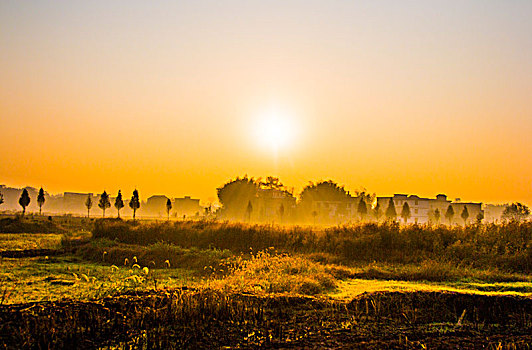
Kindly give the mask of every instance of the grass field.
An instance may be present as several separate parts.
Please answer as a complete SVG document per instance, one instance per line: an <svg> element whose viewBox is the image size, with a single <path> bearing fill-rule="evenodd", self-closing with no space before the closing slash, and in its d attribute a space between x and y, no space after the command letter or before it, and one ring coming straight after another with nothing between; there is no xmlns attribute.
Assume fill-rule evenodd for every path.
<svg viewBox="0 0 532 350"><path fill-rule="evenodd" d="M0 234L0 251L39 249L63 249L63 254L0 259L0 321L4 319L0 344L13 348L15 344L39 348L51 344L58 348L76 346L84 348L104 347L117 348L209 348L222 346L252 348L264 346L314 348L323 346L340 347L380 348L392 344L394 348L452 347L473 348L480 344L488 348L517 348L532 341L532 277L527 270L455 262L451 259L439 259L434 254L419 261L392 262L385 259L368 262L314 249L309 251L270 248L235 252L215 245L181 245L174 242L131 243L127 239L94 238L84 230L58 233ZM67 314L80 338L73 339L57 322ZM203 242L196 225L190 241ZM156 226L136 223L137 231L146 225L152 233ZM127 315L127 319L117 319L115 313ZM212 223L205 228L212 231ZM37 341L45 342L35 347Z"/></svg>
<svg viewBox="0 0 532 350"><path fill-rule="evenodd" d="M57 249L61 248L62 234L18 234L0 233L0 251L18 250L41 249Z"/></svg>

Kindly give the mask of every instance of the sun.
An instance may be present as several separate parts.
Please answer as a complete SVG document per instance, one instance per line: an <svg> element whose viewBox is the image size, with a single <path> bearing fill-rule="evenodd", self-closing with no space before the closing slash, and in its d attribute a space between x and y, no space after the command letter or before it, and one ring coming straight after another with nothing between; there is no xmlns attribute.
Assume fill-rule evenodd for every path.
<svg viewBox="0 0 532 350"><path fill-rule="evenodd" d="M255 135L261 146L276 152L283 150L289 147L293 141L296 133L293 120L289 113L276 109L272 109L260 114L255 127Z"/></svg>

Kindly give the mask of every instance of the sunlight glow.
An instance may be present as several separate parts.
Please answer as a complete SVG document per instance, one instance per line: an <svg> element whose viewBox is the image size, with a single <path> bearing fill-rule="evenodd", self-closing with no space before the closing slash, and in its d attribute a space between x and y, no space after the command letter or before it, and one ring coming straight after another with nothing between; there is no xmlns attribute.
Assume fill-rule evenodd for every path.
<svg viewBox="0 0 532 350"><path fill-rule="evenodd" d="M276 109L272 109L267 112L259 116L256 126L255 134L259 143L264 147L276 152L287 148L291 143L295 135L295 128L293 122L293 120L289 114L283 111Z"/></svg>

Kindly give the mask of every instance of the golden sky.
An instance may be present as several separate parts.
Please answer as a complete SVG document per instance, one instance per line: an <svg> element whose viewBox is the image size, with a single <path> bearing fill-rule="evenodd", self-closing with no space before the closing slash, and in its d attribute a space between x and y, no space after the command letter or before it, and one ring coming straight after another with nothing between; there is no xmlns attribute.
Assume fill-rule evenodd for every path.
<svg viewBox="0 0 532 350"><path fill-rule="evenodd" d="M130 193L136 186L142 195L194 196L208 202L215 198L215 188L234 176L246 174L256 177L279 176L284 183L299 190L308 182L331 178L353 191L361 186L380 195L410 193L432 197L441 192L465 200L489 202L522 201L532 205L532 1L366 1L239 1L111 1L0 2L0 183L12 186L42 186L51 193L67 191ZM276 151L263 142L264 120L271 117L288 126L283 135L289 138Z"/></svg>

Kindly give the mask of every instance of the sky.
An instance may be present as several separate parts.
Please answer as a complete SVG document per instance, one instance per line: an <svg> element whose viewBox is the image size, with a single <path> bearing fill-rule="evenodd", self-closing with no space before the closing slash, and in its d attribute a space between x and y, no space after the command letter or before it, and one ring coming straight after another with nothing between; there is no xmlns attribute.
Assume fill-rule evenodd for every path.
<svg viewBox="0 0 532 350"><path fill-rule="evenodd" d="M282 182L298 192L310 181L332 179L352 191L363 187L382 196L401 192L431 197L439 193L469 201L496 203L519 201L532 204L532 0L411 1L379 0L365 1L250 1L2 1L0 8L0 183L12 186L42 186L51 194L65 191L127 193L137 187L142 195L163 194L173 197L190 195L206 202L216 199L216 189L231 178L246 174L254 177L279 176Z"/></svg>

